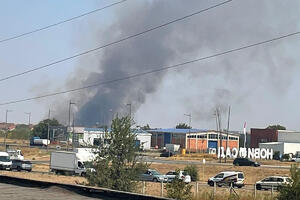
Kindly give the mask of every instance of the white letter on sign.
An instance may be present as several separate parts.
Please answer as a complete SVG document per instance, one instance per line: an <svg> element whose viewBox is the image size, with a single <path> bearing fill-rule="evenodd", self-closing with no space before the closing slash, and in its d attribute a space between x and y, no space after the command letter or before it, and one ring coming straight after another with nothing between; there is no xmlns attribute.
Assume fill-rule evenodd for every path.
<svg viewBox="0 0 300 200"><path fill-rule="evenodd" d="M267 152L265 148L262 148L260 151L260 155L261 159L266 159L267 156Z"/></svg>
<svg viewBox="0 0 300 200"><path fill-rule="evenodd" d="M273 159L273 149L267 149L266 159Z"/></svg>
<svg viewBox="0 0 300 200"><path fill-rule="evenodd" d="M237 148L233 148L232 151L232 156L233 158L237 158L238 156L238 149Z"/></svg>
<svg viewBox="0 0 300 200"><path fill-rule="evenodd" d="M260 157L260 150L261 149L257 148L255 150L255 159L259 159Z"/></svg>

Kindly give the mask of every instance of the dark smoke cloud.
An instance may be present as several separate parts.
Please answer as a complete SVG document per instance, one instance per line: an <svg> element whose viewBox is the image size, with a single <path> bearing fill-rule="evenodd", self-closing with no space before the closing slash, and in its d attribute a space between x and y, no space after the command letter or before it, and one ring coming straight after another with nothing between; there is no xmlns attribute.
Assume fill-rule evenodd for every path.
<svg viewBox="0 0 300 200"><path fill-rule="evenodd" d="M284 29L288 23L296 26L298 18L294 17L293 13L297 13L295 6L290 9L290 14L286 12L279 13L293 4L281 1L262 1L258 0L254 1L235 1L231 3L194 17L140 37L106 49L89 59L82 58L79 63L86 73L80 71L74 74L67 82L66 87L70 88L127 76L135 73L148 71L156 67L167 65L212 54L244 45L271 38L284 33L295 31L291 25ZM229 104L243 104L248 100L258 87L276 94L282 94L291 83L290 78L295 68L295 61L287 58L287 54L282 50L286 47L282 41L255 48L190 65L187 70L179 70L174 72L188 74L189 79L195 79L195 83L199 83L199 92L191 97L202 100L196 102L187 97L181 105L194 113L195 120L205 120L210 119L215 107L221 107L224 113ZM134 113L146 100L147 94L155 93L159 88L167 72L163 72L117 83L105 85L69 96L67 99L74 99L78 100L76 119L77 123L84 125L93 125L97 122L107 125L113 114L125 114L129 112L126 104L131 103ZM121 37L135 33L177 17L208 7L220 1L201 1L197 0L185 1L181 0L163 1L131 1L116 12L113 23L105 30L96 31L90 39L96 43L116 40ZM58 104L56 116L65 118L66 109L61 109ZM170 98L170 104L173 98L181 94L172 94ZM209 87L210 92L202 92ZM299 2L293 1L293 3L299 6ZM91 67L92 62L95 67ZM208 83L200 82L204 80ZM82 38L80 42L84 42Z"/></svg>

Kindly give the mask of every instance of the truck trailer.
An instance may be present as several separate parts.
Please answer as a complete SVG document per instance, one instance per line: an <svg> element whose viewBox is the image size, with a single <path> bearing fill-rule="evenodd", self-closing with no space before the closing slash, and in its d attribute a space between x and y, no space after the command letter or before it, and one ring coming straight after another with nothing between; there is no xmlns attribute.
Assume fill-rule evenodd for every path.
<svg viewBox="0 0 300 200"><path fill-rule="evenodd" d="M76 155L76 152L58 151L54 152L51 152L50 161L50 170L55 173L58 174L69 174L74 175L85 176L86 174L86 169L82 161L80 161Z"/></svg>

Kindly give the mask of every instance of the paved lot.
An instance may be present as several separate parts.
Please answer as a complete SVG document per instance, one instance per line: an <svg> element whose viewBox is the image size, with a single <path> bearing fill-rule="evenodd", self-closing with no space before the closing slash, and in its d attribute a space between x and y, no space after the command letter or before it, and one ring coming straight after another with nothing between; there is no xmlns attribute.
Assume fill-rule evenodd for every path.
<svg viewBox="0 0 300 200"><path fill-rule="evenodd" d="M23 187L14 185L0 183L0 199L3 200L7 200L5 199L12 200L84 200L95 200L95 199L99 200L99 198L93 198L79 195L70 191L57 187L52 187L44 189L27 187Z"/></svg>

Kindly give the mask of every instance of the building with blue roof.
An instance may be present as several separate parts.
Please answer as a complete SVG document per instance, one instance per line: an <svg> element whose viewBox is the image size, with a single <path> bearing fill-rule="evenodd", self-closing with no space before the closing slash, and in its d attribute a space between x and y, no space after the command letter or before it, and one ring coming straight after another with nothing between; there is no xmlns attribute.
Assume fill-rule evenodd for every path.
<svg viewBox="0 0 300 200"><path fill-rule="evenodd" d="M216 149L220 146L226 148L227 145L230 149L239 147L239 135L232 132L228 133L228 139L226 133L221 134L215 130L197 129L178 129L172 128L170 129L156 129L148 130L146 131L152 134L151 141L151 147L156 148L164 148L168 144L178 144L181 148L185 148L188 152L198 152L209 151L209 149ZM222 139L222 144L221 142Z"/></svg>

